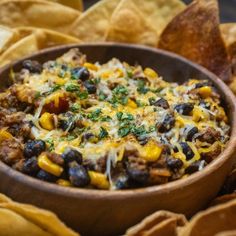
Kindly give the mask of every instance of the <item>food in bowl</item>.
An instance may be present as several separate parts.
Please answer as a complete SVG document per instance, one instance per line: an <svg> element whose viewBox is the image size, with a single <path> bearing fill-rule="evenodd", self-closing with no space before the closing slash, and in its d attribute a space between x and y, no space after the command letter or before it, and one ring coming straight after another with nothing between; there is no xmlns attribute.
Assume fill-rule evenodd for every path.
<svg viewBox="0 0 236 236"><path fill-rule="evenodd" d="M230 129L225 111L221 103L221 99L215 87L208 81L200 81L195 78L189 80L183 84L166 82L151 68L143 68L139 65L132 66L115 58L102 65L98 62L94 64L87 61L86 56L81 54L78 49L72 49L55 60L46 62L42 65L36 61L25 60L20 72L12 71L11 76L13 83L10 87L0 94L1 117L0 144L0 159L13 168L24 173L45 181L56 183L63 186L72 186L82 188L110 189L108 190L135 188L161 184L182 178L201 170L221 153L229 138Z"/></svg>

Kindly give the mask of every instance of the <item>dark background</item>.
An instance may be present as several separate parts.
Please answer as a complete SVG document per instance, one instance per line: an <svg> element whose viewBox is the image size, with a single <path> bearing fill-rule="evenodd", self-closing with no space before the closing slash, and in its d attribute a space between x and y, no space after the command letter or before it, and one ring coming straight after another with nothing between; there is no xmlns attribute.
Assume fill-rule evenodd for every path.
<svg viewBox="0 0 236 236"><path fill-rule="evenodd" d="M236 0L219 0L220 8L221 22L236 22ZM84 0L85 8L89 7L90 6L97 1L95 0ZM192 1L190 0L184 0L184 2L188 3Z"/></svg>

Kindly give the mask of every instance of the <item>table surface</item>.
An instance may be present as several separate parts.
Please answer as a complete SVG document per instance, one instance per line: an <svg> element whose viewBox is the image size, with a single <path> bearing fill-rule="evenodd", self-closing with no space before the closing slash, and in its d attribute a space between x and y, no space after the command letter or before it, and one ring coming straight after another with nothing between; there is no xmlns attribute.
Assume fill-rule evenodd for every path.
<svg viewBox="0 0 236 236"><path fill-rule="evenodd" d="M220 8L221 22L236 22L236 0L219 0ZM85 0L84 3L85 3L85 7L87 8L96 2L96 0ZM183 0L187 3L191 2L191 0Z"/></svg>

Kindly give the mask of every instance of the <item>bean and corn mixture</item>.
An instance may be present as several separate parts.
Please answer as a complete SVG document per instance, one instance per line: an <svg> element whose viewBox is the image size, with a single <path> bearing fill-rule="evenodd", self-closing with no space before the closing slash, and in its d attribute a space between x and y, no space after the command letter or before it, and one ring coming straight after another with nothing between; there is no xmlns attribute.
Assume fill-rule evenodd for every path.
<svg viewBox="0 0 236 236"><path fill-rule="evenodd" d="M135 188L166 183L177 179L184 178L193 173L201 170L219 155L224 148L229 138L229 127L227 117L221 103L220 97L216 90L209 82L192 79L181 85L164 81L155 71L150 68L143 69L140 65L131 66L117 59L113 59L102 65L98 63L93 64L86 61L86 56L81 54L78 49L73 49L55 60L46 62L42 65L36 61L24 60L21 72L10 72L13 83L6 91L0 94L0 159L11 167L28 175L63 186L72 186L82 188L110 189L108 190Z"/></svg>

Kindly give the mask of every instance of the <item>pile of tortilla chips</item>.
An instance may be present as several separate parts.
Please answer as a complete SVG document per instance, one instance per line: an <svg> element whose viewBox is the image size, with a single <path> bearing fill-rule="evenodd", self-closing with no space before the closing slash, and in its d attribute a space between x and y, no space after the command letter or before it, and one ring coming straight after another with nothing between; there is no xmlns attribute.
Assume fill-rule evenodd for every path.
<svg viewBox="0 0 236 236"><path fill-rule="evenodd" d="M0 193L0 236L18 236L22 235L27 236L79 236L79 234L66 227L57 217L57 216L50 212L30 205L17 203L8 198Z"/></svg>
<svg viewBox="0 0 236 236"><path fill-rule="evenodd" d="M83 4L81 0L0 0L0 66L4 65L14 60L30 54L44 48L62 44L111 41L145 45L160 48L174 52L202 65L217 75L230 85L231 89L236 93L236 23L224 24L220 26L219 17L219 9L217 0L193 0L191 4L186 5L180 0L102 0L83 12Z"/></svg>
<svg viewBox="0 0 236 236"><path fill-rule="evenodd" d="M220 202L221 204L211 207L197 214L189 221L187 221L184 215L173 213L166 211L159 211L151 215L146 218L140 223L127 230L125 236L139 236L143 235L148 236L236 236L236 194L231 196L231 200L227 200L223 202L216 199L215 202Z"/></svg>

